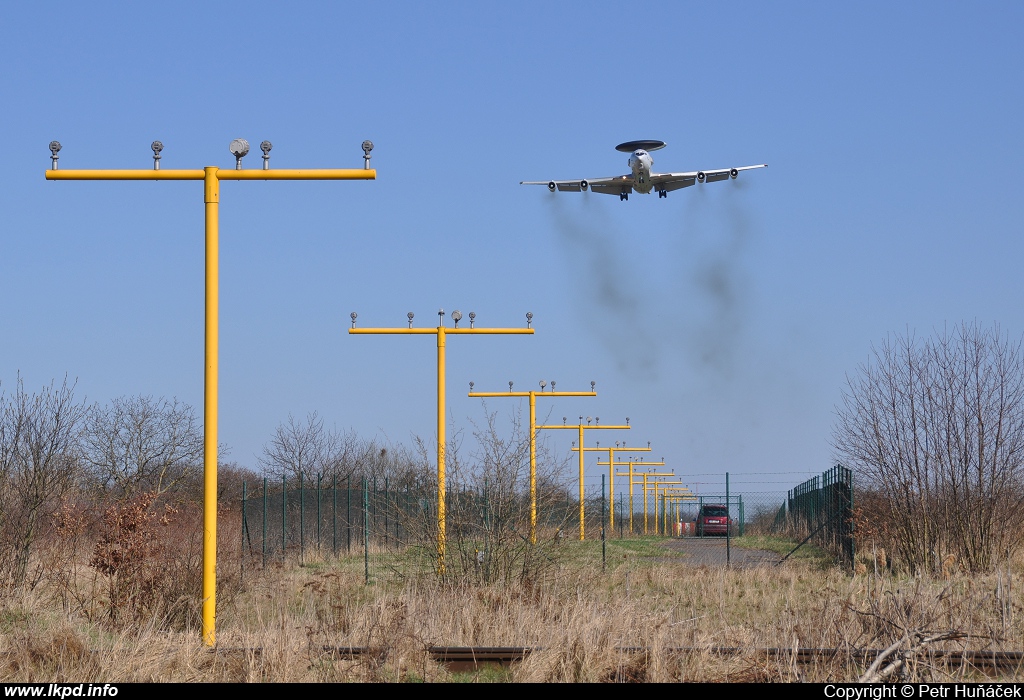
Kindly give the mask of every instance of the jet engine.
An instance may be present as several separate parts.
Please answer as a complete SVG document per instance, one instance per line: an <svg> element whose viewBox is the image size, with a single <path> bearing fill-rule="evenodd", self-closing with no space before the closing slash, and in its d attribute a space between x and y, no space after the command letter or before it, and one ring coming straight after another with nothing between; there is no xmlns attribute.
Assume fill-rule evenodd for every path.
<svg viewBox="0 0 1024 700"><path fill-rule="evenodd" d="M733 179L737 178L738 174L739 171L735 168L734 168L730 170L730 175Z"/></svg>
<svg viewBox="0 0 1024 700"><path fill-rule="evenodd" d="M556 184L554 181L550 181L547 186L550 191L554 192L556 189Z"/></svg>
<svg viewBox="0 0 1024 700"><path fill-rule="evenodd" d="M706 178L706 177L705 173L701 171L697 173L697 180L702 183L704 183Z"/></svg>
<svg viewBox="0 0 1024 700"><path fill-rule="evenodd" d="M585 191L588 189L589 185L588 181L584 180L583 179L580 183L580 185L582 190Z"/></svg>

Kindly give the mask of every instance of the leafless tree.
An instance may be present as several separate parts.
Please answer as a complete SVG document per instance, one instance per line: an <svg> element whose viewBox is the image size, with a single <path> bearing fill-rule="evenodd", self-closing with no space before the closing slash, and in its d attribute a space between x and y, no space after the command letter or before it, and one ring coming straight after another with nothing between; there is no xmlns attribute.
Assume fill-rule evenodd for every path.
<svg viewBox="0 0 1024 700"><path fill-rule="evenodd" d="M842 460L855 469L863 484L881 493L887 521L881 529L892 534L891 545L911 569L938 572L952 563L975 572L992 568L997 558L1017 548L1024 539L1024 510L1018 507L1024 492L1024 363L1020 340L1012 340L997 327L983 328L976 323L965 323L922 342L911 333L886 340L848 381L833 432L833 443Z"/></svg>
<svg viewBox="0 0 1024 700"><path fill-rule="evenodd" d="M114 491L119 498L132 498L143 492L160 494L172 489L198 470L203 460L204 435L193 408L174 399L154 398L149 396L118 397L105 406L94 406L85 425L84 436L85 458L104 489Z"/></svg>
<svg viewBox="0 0 1024 700"><path fill-rule="evenodd" d="M44 518L75 485L81 470L80 429L88 408L74 397L75 384L68 384L66 377L59 386L53 382L34 395L27 393L19 375L13 394L9 396L0 393L0 551L0 571L9 575L9 581L17 585L25 582L30 554L34 543L44 522Z"/></svg>
<svg viewBox="0 0 1024 700"><path fill-rule="evenodd" d="M324 427L323 420L315 411L307 414L305 421L299 421L290 413L286 422L279 425L270 441L264 446L264 453L258 462L267 473L279 476L297 477L301 474L305 480L314 480L317 475L336 474L340 477L352 471L350 464L355 456L354 436L340 434Z"/></svg>

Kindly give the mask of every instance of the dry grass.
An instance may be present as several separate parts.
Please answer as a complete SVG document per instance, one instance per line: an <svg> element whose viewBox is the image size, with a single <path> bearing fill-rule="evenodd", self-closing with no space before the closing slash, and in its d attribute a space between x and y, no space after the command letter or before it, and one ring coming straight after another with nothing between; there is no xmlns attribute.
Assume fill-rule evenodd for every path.
<svg viewBox="0 0 1024 700"><path fill-rule="evenodd" d="M277 565L247 576L245 584L219 605L218 646L213 652L200 646L198 632L155 614L147 623L115 621L64 605L45 584L0 599L0 674L8 681L124 682L129 681L396 681L505 680L535 682L856 680L866 665L845 654L809 665L756 652L765 648L839 648L851 651L883 648L911 633L957 631L963 638L937 644L941 649L1024 649L1024 601L1018 591L1022 568L1019 562L986 576L952 575L946 579L898 578L884 572L855 575L811 561L794 561L782 566L740 570L689 565L681 561L639 555L625 558L602 574L599 561L573 555L523 585L485 585L420 576L363 585L362 559L288 567ZM429 647L436 645L530 646L536 650L510 671L454 675L430 658ZM908 660L902 678L940 680L980 677L976 671L927 663L923 658ZM338 647L369 647L373 652L356 660L346 659ZM714 652L721 645L746 650L729 656ZM1008 671L1001 678L1021 680L1024 673Z"/></svg>

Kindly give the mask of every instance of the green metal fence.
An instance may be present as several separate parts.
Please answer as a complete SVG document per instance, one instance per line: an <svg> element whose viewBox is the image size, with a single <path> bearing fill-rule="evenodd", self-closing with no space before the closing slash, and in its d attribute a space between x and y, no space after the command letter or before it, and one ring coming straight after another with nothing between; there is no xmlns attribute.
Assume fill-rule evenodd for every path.
<svg viewBox="0 0 1024 700"><path fill-rule="evenodd" d="M855 552L854 535L852 472L841 464L800 484L788 492L787 499L776 516L776 528L797 535L805 535L803 542L811 541L852 564Z"/></svg>

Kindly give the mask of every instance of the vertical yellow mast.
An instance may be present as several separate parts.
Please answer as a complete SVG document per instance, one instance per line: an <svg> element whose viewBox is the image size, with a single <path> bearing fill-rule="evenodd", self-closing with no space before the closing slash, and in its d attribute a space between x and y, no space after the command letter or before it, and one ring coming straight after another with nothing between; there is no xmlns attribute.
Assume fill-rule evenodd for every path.
<svg viewBox="0 0 1024 700"><path fill-rule="evenodd" d="M218 405L219 367L219 182L216 167L206 167L204 173L206 278L205 321L204 423L204 488L203 511L204 515L203 542L203 601L202 605L203 639L209 645L215 644L216 585L217 497Z"/></svg>

